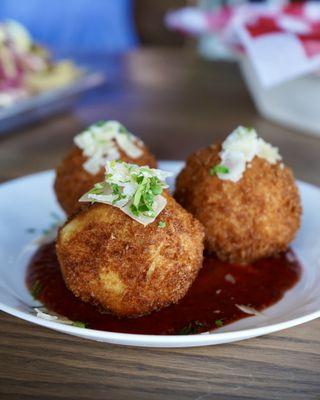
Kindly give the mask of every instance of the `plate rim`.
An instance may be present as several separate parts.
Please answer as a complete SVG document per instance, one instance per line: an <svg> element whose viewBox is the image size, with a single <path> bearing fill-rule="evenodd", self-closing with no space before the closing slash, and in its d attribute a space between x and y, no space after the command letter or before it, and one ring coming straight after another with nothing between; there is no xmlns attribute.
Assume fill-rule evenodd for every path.
<svg viewBox="0 0 320 400"><path fill-rule="evenodd" d="M260 336L279 331L289 328L311 321L320 317L320 310L314 312L310 314L293 319L274 324L256 328L244 329L231 332L220 332L215 331L188 335L150 335L103 331L86 328L76 327L42 319L22 311L17 310L0 302L0 310L6 313L26 321L58 331L69 334L73 334L97 340L102 339L107 339L103 341L117 342L124 345L152 345L155 347L162 347L178 345L198 346L213 345L212 341L216 341L223 340L223 342L242 340L249 338ZM162 341L156 345L153 343Z"/></svg>

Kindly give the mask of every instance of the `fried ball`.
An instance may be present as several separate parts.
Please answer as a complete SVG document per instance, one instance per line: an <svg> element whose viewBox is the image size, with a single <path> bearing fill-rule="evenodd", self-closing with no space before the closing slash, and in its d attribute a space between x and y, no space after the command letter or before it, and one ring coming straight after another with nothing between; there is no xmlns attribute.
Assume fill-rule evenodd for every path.
<svg viewBox="0 0 320 400"><path fill-rule="evenodd" d="M82 167L87 158L82 154L82 150L75 146L74 146L63 160L56 170L56 177L54 185L54 189L59 203L68 216L72 215L84 207L78 202L78 201L81 196L92 188L97 183L103 181L105 172L103 166L97 174L93 175L88 172ZM137 164L142 166L146 165L152 168L156 168L157 163L155 158L143 144L138 146L143 150L143 154L138 158L133 159L129 157L119 148L120 159L125 162Z"/></svg>
<svg viewBox="0 0 320 400"><path fill-rule="evenodd" d="M177 178L175 197L179 203L195 216L204 225L206 233L206 247L208 251L213 252L221 259L229 262L243 264L252 262L260 258L274 255L285 250L293 239L300 225L301 209L299 193L291 170L278 163L273 165L261 158L255 157L240 180L235 183L229 180L222 180L215 176L210 175L210 169L221 162L219 154L222 146L214 145L198 151L190 156L185 167Z"/></svg>
<svg viewBox="0 0 320 400"><path fill-rule="evenodd" d="M82 211L63 226L59 233L57 243L57 253L65 283L75 296L86 302L101 306L120 317L140 316L177 302L184 296L196 277L202 265L204 230L200 223L170 196L166 194L168 202L165 208L153 223L144 226L113 206L97 203Z"/></svg>

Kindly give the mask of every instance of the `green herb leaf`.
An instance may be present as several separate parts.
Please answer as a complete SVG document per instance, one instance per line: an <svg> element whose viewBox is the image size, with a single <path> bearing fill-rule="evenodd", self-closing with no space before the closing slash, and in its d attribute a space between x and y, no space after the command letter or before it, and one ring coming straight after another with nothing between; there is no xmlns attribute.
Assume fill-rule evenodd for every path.
<svg viewBox="0 0 320 400"><path fill-rule="evenodd" d="M189 323L189 324L182 328L178 333L180 335L188 335L197 333L196 329L193 327L191 323Z"/></svg>
<svg viewBox="0 0 320 400"><path fill-rule="evenodd" d="M203 330L202 328L206 325L205 324L199 321L195 321L191 322L180 330L178 333L180 335L185 335L196 334Z"/></svg>
<svg viewBox="0 0 320 400"><path fill-rule="evenodd" d="M72 325L73 326L82 328L86 328L87 326L87 324L83 322L79 321L74 321Z"/></svg>
<svg viewBox="0 0 320 400"><path fill-rule="evenodd" d="M112 183L111 184L112 194L119 194L120 192L120 186L118 184Z"/></svg>
<svg viewBox="0 0 320 400"><path fill-rule="evenodd" d="M144 213L147 217L148 216L152 218L155 218L156 215L154 211L153 210L149 210Z"/></svg>
<svg viewBox="0 0 320 400"><path fill-rule="evenodd" d="M166 222L162 221L160 221L158 225L160 229L161 228L165 228L166 224Z"/></svg>
<svg viewBox="0 0 320 400"><path fill-rule="evenodd" d="M163 188L161 183L157 177L152 177L150 180L150 188L153 194L156 195L160 195L162 192Z"/></svg>
<svg viewBox="0 0 320 400"><path fill-rule="evenodd" d="M228 168L222 165L217 165L213 166L210 170L210 175L216 175L218 173L222 174L226 174L230 172Z"/></svg>
<svg viewBox="0 0 320 400"><path fill-rule="evenodd" d="M146 180L147 179L143 178L140 183L140 184L135 193L133 199L133 204L138 210L141 198L143 194L144 188L146 181Z"/></svg>
<svg viewBox="0 0 320 400"><path fill-rule="evenodd" d="M131 203L130 209L133 214L133 215L138 216L140 215L138 214L140 214L138 209L137 208L137 207L132 204Z"/></svg>
<svg viewBox="0 0 320 400"><path fill-rule="evenodd" d="M149 191L144 193L143 194L143 199L142 199L144 203L146 210L146 211L151 210L152 210L153 203L154 201L154 197L155 197L153 193L150 193Z"/></svg>
<svg viewBox="0 0 320 400"><path fill-rule="evenodd" d="M36 280L31 290L31 294L32 296L35 300L37 299L39 295L42 290L42 286L40 281L38 280Z"/></svg>
<svg viewBox="0 0 320 400"><path fill-rule="evenodd" d="M160 180L156 177L148 177L141 175L136 175L135 180L138 185L138 187L133 197L132 205L130 207L131 212L136 216L142 214L146 216L153 217L155 216L153 209L153 207L155 196L161 194L163 189L163 185Z"/></svg>
<svg viewBox="0 0 320 400"><path fill-rule="evenodd" d="M27 227L26 232L31 234L36 232L36 229L34 228L28 228Z"/></svg>
<svg viewBox="0 0 320 400"><path fill-rule="evenodd" d="M215 325L218 327L222 327L223 325L223 323L221 319L219 319L215 321Z"/></svg>
<svg viewBox="0 0 320 400"><path fill-rule="evenodd" d="M102 183L96 183L94 186L88 193L93 194L102 194L103 192L104 187Z"/></svg>

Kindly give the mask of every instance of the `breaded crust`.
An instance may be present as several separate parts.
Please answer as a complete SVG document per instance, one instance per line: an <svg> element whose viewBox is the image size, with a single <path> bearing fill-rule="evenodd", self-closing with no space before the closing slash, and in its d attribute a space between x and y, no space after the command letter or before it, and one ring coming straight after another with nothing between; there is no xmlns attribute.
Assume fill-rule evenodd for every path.
<svg viewBox="0 0 320 400"><path fill-rule="evenodd" d="M97 203L82 211L67 222L58 234L57 253L65 283L73 293L84 301L98 305L121 317L130 317L143 315L177 302L184 296L196 277L202 265L204 232L202 225L190 214L185 211L172 197L166 194L168 204L154 222L145 227L115 207ZM159 221L165 222L165 227L159 227Z"/></svg>
<svg viewBox="0 0 320 400"><path fill-rule="evenodd" d="M56 177L54 185L54 189L59 203L66 213L69 216L80 210L82 207L78 200L81 196L92 188L94 184L103 181L105 172L104 168L101 168L98 174L93 175L88 172L82 167L86 160L82 153L82 150L75 146L74 146L56 169ZM120 159L126 162L141 165L141 166L146 165L156 169L157 163L155 158L145 146L138 145L144 151L140 158L133 159L127 156L122 150L118 148L120 155Z"/></svg>
<svg viewBox="0 0 320 400"><path fill-rule="evenodd" d="M188 158L186 165L177 178L175 197L177 201L197 218L204 225L206 232L206 247L210 252L215 252L220 259L235 263L249 263L263 257L271 256L286 249L293 239L300 225L301 213L301 206L299 193L291 170L278 163L273 166L263 159L256 157L246 170L242 179L235 183L210 175L210 168L220 163L219 153L222 148L216 144L207 148L199 150Z"/></svg>

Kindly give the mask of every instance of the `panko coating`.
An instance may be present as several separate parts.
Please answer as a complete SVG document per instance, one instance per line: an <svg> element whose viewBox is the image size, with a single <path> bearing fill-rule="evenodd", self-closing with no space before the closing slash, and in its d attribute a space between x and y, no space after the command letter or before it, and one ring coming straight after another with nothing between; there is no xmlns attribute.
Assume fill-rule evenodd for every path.
<svg viewBox="0 0 320 400"><path fill-rule="evenodd" d="M206 233L206 247L208 251L213 252L221 259L229 262L243 264L253 262L259 258L271 256L285 250L293 239L300 225L301 209L299 193L291 170L279 162L272 164L262 158L256 156L247 167L239 181L235 182L221 179L215 174L210 174L210 170L221 162L221 145L213 145L196 152L189 157L185 167L177 178L175 196L176 200L199 220L204 225Z"/></svg>
<svg viewBox="0 0 320 400"><path fill-rule="evenodd" d="M66 284L76 297L99 306L120 317L134 317L143 315L177 302L184 296L196 277L202 265L204 232L202 225L190 214L183 209L170 195L163 191L163 195L167 200L167 205L154 221L146 226L136 221L116 207L97 203L80 212L66 223L59 232L57 242L57 253L62 273Z"/></svg>
<svg viewBox="0 0 320 400"><path fill-rule="evenodd" d="M82 205L78 202L79 198L98 182L103 181L105 172L105 168L101 167L98 173L94 175L88 172L83 168L86 158L78 147L74 146L63 160L56 170L56 177L54 185L54 189L59 203L68 216L72 215L81 209ZM154 169L157 165L155 157L151 154L145 145L139 143L138 145L142 150L143 152L141 156L137 158L130 158L125 152L118 148L120 159L126 162L132 163L143 166L147 165Z"/></svg>

